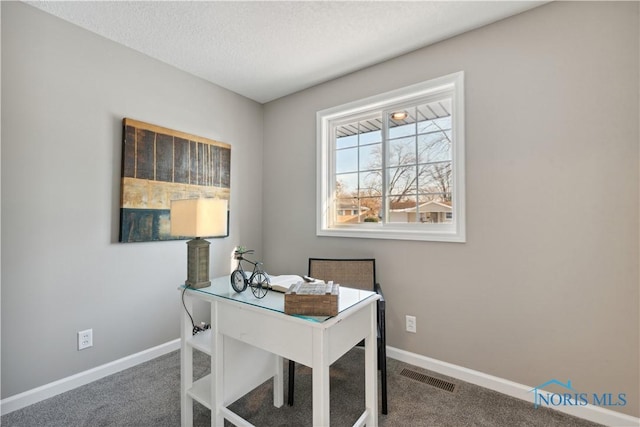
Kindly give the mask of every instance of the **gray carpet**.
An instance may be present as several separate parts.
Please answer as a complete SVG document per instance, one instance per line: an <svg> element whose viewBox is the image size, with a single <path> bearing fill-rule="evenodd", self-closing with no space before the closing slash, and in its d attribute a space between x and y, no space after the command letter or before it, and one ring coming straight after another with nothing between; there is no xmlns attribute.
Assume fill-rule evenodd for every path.
<svg viewBox="0 0 640 427"><path fill-rule="evenodd" d="M144 426L159 427L180 426L179 371L179 351L164 356L1 417L1 425L9 427ZM469 426L496 426L593 427L595 424L545 408L535 409L530 403L389 359L388 363L389 415L379 415L379 425L404 427ZM295 407L284 406L280 408L273 407L272 381L268 381L232 405L231 409L257 426L311 426L311 369L298 365L296 375ZM336 427L352 425L364 409L364 356L362 348L355 348L331 366L331 423ZM452 393L399 374L404 368L455 383L455 389ZM194 426L210 426L210 412L195 402L194 407ZM208 373L208 358L195 351L194 373L198 376ZM285 389L287 372L285 368ZM233 426L226 421L225 426Z"/></svg>

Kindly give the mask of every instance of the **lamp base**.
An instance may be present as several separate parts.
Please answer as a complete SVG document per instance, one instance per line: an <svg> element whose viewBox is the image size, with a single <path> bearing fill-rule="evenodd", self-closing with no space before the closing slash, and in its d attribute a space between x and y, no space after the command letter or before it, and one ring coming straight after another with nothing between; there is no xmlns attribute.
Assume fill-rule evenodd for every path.
<svg viewBox="0 0 640 427"><path fill-rule="evenodd" d="M188 250L188 276L185 285L195 288L201 288L210 286L211 282L209 276L209 252L210 242L200 238L195 238L187 242Z"/></svg>

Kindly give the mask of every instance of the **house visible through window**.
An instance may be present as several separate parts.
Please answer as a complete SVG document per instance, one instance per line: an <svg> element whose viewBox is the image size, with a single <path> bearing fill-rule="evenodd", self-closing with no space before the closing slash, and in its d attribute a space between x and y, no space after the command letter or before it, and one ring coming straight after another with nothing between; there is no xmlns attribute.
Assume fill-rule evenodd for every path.
<svg viewBox="0 0 640 427"><path fill-rule="evenodd" d="M319 159L318 171L319 187L318 200L319 204L318 235L449 241L464 241L464 172L463 73L451 75L318 113Z"/></svg>

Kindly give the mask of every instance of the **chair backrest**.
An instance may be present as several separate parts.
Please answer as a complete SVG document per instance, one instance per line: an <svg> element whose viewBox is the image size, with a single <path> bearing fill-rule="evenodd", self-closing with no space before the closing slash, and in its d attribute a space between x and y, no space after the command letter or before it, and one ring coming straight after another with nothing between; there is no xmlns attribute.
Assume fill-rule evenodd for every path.
<svg viewBox="0 0 640 427"><path fill-rule="evenodd" d="M375 259L331 259L309 258L309 276L326 281L332 281L343 286L360 289L375 291Z"/></svg>

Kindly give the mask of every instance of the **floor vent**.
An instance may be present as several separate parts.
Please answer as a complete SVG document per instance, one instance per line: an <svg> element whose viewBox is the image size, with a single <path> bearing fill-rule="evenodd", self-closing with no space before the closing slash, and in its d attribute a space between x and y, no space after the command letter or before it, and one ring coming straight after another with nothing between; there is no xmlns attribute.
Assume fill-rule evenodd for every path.
<svg viewBox="0 0 640 427"><path fill-rule="evenodd" d="M448 392L455 392L455 384L447 381L436 378L417 372L407 369L403 369L399 374L411 379L424 383Z"/></svg>

